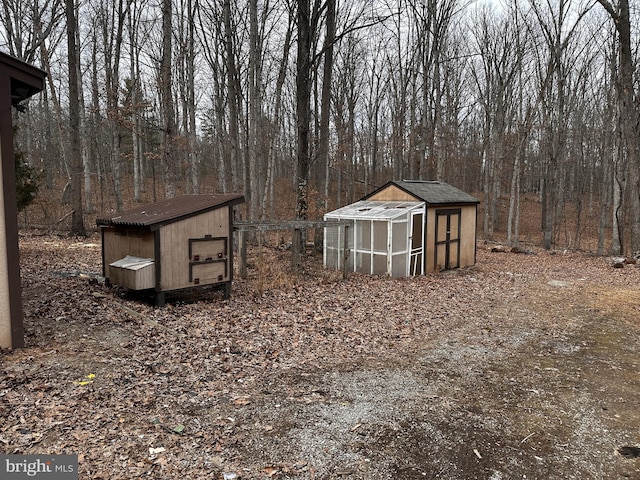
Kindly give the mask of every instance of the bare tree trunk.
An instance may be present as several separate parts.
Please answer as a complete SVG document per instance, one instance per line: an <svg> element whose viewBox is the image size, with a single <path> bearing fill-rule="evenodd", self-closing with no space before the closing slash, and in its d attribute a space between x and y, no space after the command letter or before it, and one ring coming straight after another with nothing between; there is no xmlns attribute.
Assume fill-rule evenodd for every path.
<svg viewBox="0 0 640 480"><path fill-rule="evenodd" d="M199 159L196 134L195 75L195 10L198 4L197 0L183 0L180 5L178 30L177 37L179 48L176 62L179 66L178 73L178 80L181 108L182 133L184 140L181 155L185 160L186 171L185 173L186 193L195 194L199 192Z"/></svg>
<svg viewBox="0 0 640 480"><path fill-rule="evenodd" d="M234 36L234 31L231 21L231 5L230 0L224 0L223 5L223 13L225 34L225 45L227 80L228 101L229 117L229 141L231 168L232 177L231 180L233 190L236 191L239 187L238 176L238 172L242 167L242 156L240 140L239 117L239 112L242 112L239 79L235 59Z"/></svg>
<svg viewBox="0 0 640 480"><path fill-rule="evenodd" d="M203 46L202 53L210 69L212 88L212 130L210 134L215 158L214 163L218 174L217 189L225 194L228 190L228 183L236 163L231 153L231 142L227 140L231 135L227 131L225 120L225 104L226 100L225 90L230 91L224 80L225 76L226 55L217 55L221 51L227 52L226 19L225 9L230 7L228 3L222 6L217 3L208 3L197 10L200 32L200 41ZM209 38L213 36L213 41Z"/></svg>
<svg viewBox="0 0 640 480"><path fill-rule="evenodd" d="M95 167L100 199L100 210L104 212L105 206L105 200L104 196L105 190L105 182L104 167L102 157L99 152L101 148L102 126L103 121L100 109L100 92L98 76L98 68L97 53L98 43L97 39L98 35L98 27L94 25L92 52L91 79L91 105L89 119L89 124L90 128L94 133L90 138L90 147L89 149L92 163Z"/></svg>
<svg viewBox="0 0 640 480"><path fill-rule="evenodd" d="M249 207L249 219L255 219L258 215L258 201L261 197L258 184L258 156L261 151L263 130L262 125L262 79L261 58L262 54L261 47L262 43L259 38L258 29L258 0L249 0L249 7L249 82L249 113L248 164L248 176L245 180L245 199Z"/></svg>
<svg viewBox="0 0 640 480"><path fill-rule="evenodd" d="M142 193L146 191L145 182L145 175L143 154L144 150L143 129L144 101L142 79L140 69L140 57L138 52L142 49L141 38L144 34L141 19L143 13L147 7L144 2L131 2L127 17L127 25L129 36L129 70L131 89L131 101L130 110L131 120L130 124L132 139L132 156L133 178L134 202L142 202Z"/></svg>
<svg viewBox="0 0 640 480"><path fill-rule="evenodd" d="M71 188L71 201L72 211L70 235L86 236L83 218L82 185L82 161L80 147L80 113L78 68L79 60L79 52L76 44L77 32L75 0L66 0L65 7L67 26L69 101L69 128Z"/></svg>
<svg viewBox="0 0 640 480"><path fill-rule="evenodd" d="M188 110L189 167L190 169L190 191L195 194L199 193L199 177L200 157L198 149L196 131L196 126L195 69L196 58L195 39L195 7L196 9L199 1L188 0L187 9L189 13L188 24L188 45L186 67L187 74Z"/></svg>
<svg viewBox="0 0 640 480"><path fill-rule="evenodd" d="M336 5L335 0L327 0L326 9L326 24L325 45L323 49L324 55L323 72L321 96L321 104L319 134L318 157L319 166L318 170L323 172L324 176L324 194L318 198L318 204L317 206L320 211L326 211L328 206L329 160L330 113L332 98L331 94L333 70L333 55L336 30ZM323 229L317 228L314 240L315 248L320 249L322 245L323 237Z"/></svg>
<svg viewBox="0 0 640 480"><path fill-rule="evenodd" d="M67 133L64 128L64 124L63 115L56 84L51 75L47 75L47 82L49 89L50 99L53 104L53 108L55 120L55 128L57 131L59 142L59 147L60 163L56 167L66 171L68 163L69 152L68 151ZM50 53L45 43L43 42L40 49L41 60L45 71L51 72L50 61ZM54 165L48 165L48 177L52 181L52 174L54 169Z"/></svg>
<svg viewBox="0 0 640 480"><path fill-rule="evenodd" d="M130 59L129 64L129 71L131 86L131 104L130 108L131 120L132 150L133 181L134 197L134 202L141 202L142 198L142 183L141 132L140 109L142 100L140 82L138 52L141 49L138 41L138 24L137 19L138 10L130 7L128 17L129 47L130 47L129 54Z"/></svg>
<svg viewBox="0 0 640 480"><path fill-rule="evenodd" d="M481 12L474 37L481 55L480 68L471 72L478 92L478 98L482 108L483 120L483 136L482 183L484 195L484 210L483 233L486 239L491 240L498 225L498 207L501 194L502 180L511 119L515 116L514 93L521 64L522 50L517 43L517 29L510 18L506 18L497 23L493 23L493 18L486 10ZM512 175L512 184L514 188L518 178ZM510 205L515 206L515 192L512 192L514 202Z"/></svg>
<svg viewBox="0 0 640 480"><path fill-rule="evenodd" d="M276 148L281 128L282 95L288 66L288 61L292 40L293 33L292 16L289 16L289 20L283 48L283 57L281 62L275 87L274 110L271 132L268 138L268 147L266 150L268 153L263 199L262 203L261 218L265 217L267 206L270 205L273 207L274 201L273 195L275 170Z"/></svg>
<svg viewBox="0 0 640 480"><path fill-rule="evenodd" d="M613 20L618 36L618 46L619 68L617 82L620 122L626 150L628 177L626 186L629 190L629 202L628 209L631 226L631 247L633 252L640 251L640 170L638 144L638 124L639 116L634 97L635 93L634 74L635 68L631 40L630 6L628 0L619 0L616 7L609 0L597 0L605 9ZM624 250L624 243L620 240L621 254ZM618 182L614 182L614 191ZM614 215L620 221L621 219Z"/></svg>
<svg viewBox="0 0 640 480"><path fill-rule="evenodd" d="M113 184L117 211L121 210L123 205L122 194L120 128L121 123L119 106L120 92L120 63L124 23L128 6L123 0L118 0L118 3L101 3L99 11L103 43L106 99L106 115L109 126L109 135L110 159L113 178Z"/></svg>
<svg viewBox="0 0 640 480"><path fill-rule="evenodd" d="M327 0L326 9L326 23L325 44L323 50L323 55L324 59L321 98L320 126L320 134L318 150L318 160L323 167L329 163L329 140L330 134L329 125L332 95L331 97L331 90L332 84L334 55L333 55L336 30L336 7L335 0ZM323 206L326 208L326 198Z"/></svg>
<svg viewBox="0 0 640 480"><path fill-rule="evenodd" d="M308 219L308 192L310 156L309 135L311 116L311 99L312 51L312 35L315 30L310 5L310 0L300 0L298 4L297 16L298 38L296 68L296 100L297 166L296 203L295 213L296 219ZM306 234L304 230L299 229L295 232L293 243L294 254L300 252L306 241ZM294 266L296 266L297 257L294 256Z"/></svg>
<svg viewBox="0 0 640 480"><path fill-rule="evenodd" d="M175 130L174 107L172 91L172 18L173 13L172 0L163 0L162 5L162 57L160 67L160 96L162 104L163 120L162 145L162 159L164 178L165 197L170 198L174 197L177 190L178 168L176 164L174 142Z"/></svg>
<svg viewBox="0 0 640 480"><path fill-rule="evenodd" d="M91 158L90 145L91 139L90 131L87 124L87 120L85 104L84 100L83 83L78 80L79 115L79 126L81 134L81 153L83 169L84 191L84 209L85 213L93 213L92 191L91 170ZM78 61L77 68L77 79L81 78L80 66ZM76 45L80 44L79 34L76 30Z"/></svg>

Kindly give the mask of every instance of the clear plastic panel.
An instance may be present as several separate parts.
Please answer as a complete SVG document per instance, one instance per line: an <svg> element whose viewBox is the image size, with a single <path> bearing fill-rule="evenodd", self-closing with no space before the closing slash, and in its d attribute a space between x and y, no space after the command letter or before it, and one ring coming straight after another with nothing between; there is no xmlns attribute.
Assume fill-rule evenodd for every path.
<svg viewBox="0 0 640 480"><path fill-rule="evenodd" d="M358 249L371 250L371 221L365 220L356 221L356 248Z"/></svg>
<svg viewBox="0 0 640 480"><path fill-rule="evenodd" d="M374 243L374 252L388 252L388 228L389 222L385 221L373 221Z"/></svg>
<svg viewBox="0 0 640 480"><path fill-rule="evenodd" d="M371 255L368 253L356 252L356 271L363 273L371 273Z"/></svg>
<svg viewBox="0 0 640 480"><path fill-rule="evenodd" d="M387 273L387 259L389 257L385 254L374 254L373 270L372 274L379 275L383 275Z"/></svg>
<svg viewBox="0 0 640 480"><path fill-rule="evenodd" d="M403 277L407 275L407 254L399 254L397 255L393 255L392 260L392 277Z"/></svg>
<svg viewBox="0 0 640 480"><path fill-rule="evenodd" d="M392 228L393 228L392 237L392 253L406 252L407 248L408 241L407 236L408 224L405 220L405 222L394 222Z"/></svg>

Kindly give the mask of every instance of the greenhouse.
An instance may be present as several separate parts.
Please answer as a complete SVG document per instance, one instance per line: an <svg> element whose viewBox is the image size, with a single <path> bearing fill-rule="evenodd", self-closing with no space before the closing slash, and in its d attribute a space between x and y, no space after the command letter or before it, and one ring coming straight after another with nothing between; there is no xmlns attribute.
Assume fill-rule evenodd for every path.
<svg viewBox="0 0 640 480"><path fill-rule="evenodd" d="M357 272L398 277L423 274L423 235L425 206L424 202L391 201L371 201L363 200L336 210L325 215L325 220L351 221L351 228L329 227L325 228L324 251L324 264L327 269L343 269L342 262L347 261L347 270Z"/></svg>
<svg viewBox="0 0 640 480"><path fill-rule="evenodd" d="M370 274L400 277L424 274L472 266L476 260L476 232L478 199L444 182L430 181L403 180L389 182L357 202L325 214L324 220L338 220L349 225L325 228L324 249L324 266L329 269L339 269Z"/></svg>

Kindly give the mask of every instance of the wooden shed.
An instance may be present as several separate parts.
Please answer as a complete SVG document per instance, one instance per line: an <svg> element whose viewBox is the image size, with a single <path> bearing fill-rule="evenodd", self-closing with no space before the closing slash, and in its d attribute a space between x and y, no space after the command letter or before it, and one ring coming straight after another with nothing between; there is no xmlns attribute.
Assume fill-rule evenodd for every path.
<svg viewBox="0 0 640 480"><path fill-rule="evenodd" d="M353 227L347 230L348 238L340 238L341 228L325 228L324 263L327 268L341 268L344 260L348 270L401 277L471 266L476 263L476 232L478 199L446 183L437 181L413 181L406 180L389 182L355 203L326 214L325 220L351 221Z"/></svg>
<svg viewBox="0 0 640 480"><path fill-rule="evenodd" d="M0 348L22 348L24 344L24 332L22 308L17 215L16 188L12 107L19 111L24 111L26 107L21 103L44 89L46 72L15 58L0 52Z"/></svg>
<svg viewBox="0 0 640 480"><path fill-rule="evenodd" d="M188 289L215 286L222 288L226 299L230 295L233 272L233 206L245 202L241 194L217 194L213 195L186 195L144 206L111 217L99 218L97 223L102 233L102 248L103 274L108 284L116 284L132 290L148 290L154 293L158 306L164 305L167 293Z"/></svg>

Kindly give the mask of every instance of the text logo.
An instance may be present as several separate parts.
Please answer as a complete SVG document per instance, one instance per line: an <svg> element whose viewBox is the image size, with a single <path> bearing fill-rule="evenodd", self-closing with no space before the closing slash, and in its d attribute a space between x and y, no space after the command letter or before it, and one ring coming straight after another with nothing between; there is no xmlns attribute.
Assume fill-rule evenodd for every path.
<svg viewBox="0 0 640 480"><path fill-rule="evenodd" d="M33 479L38 480L78 480L78 459L77 455L0 455L0 478L4 480L29 480Z"/></svg>

